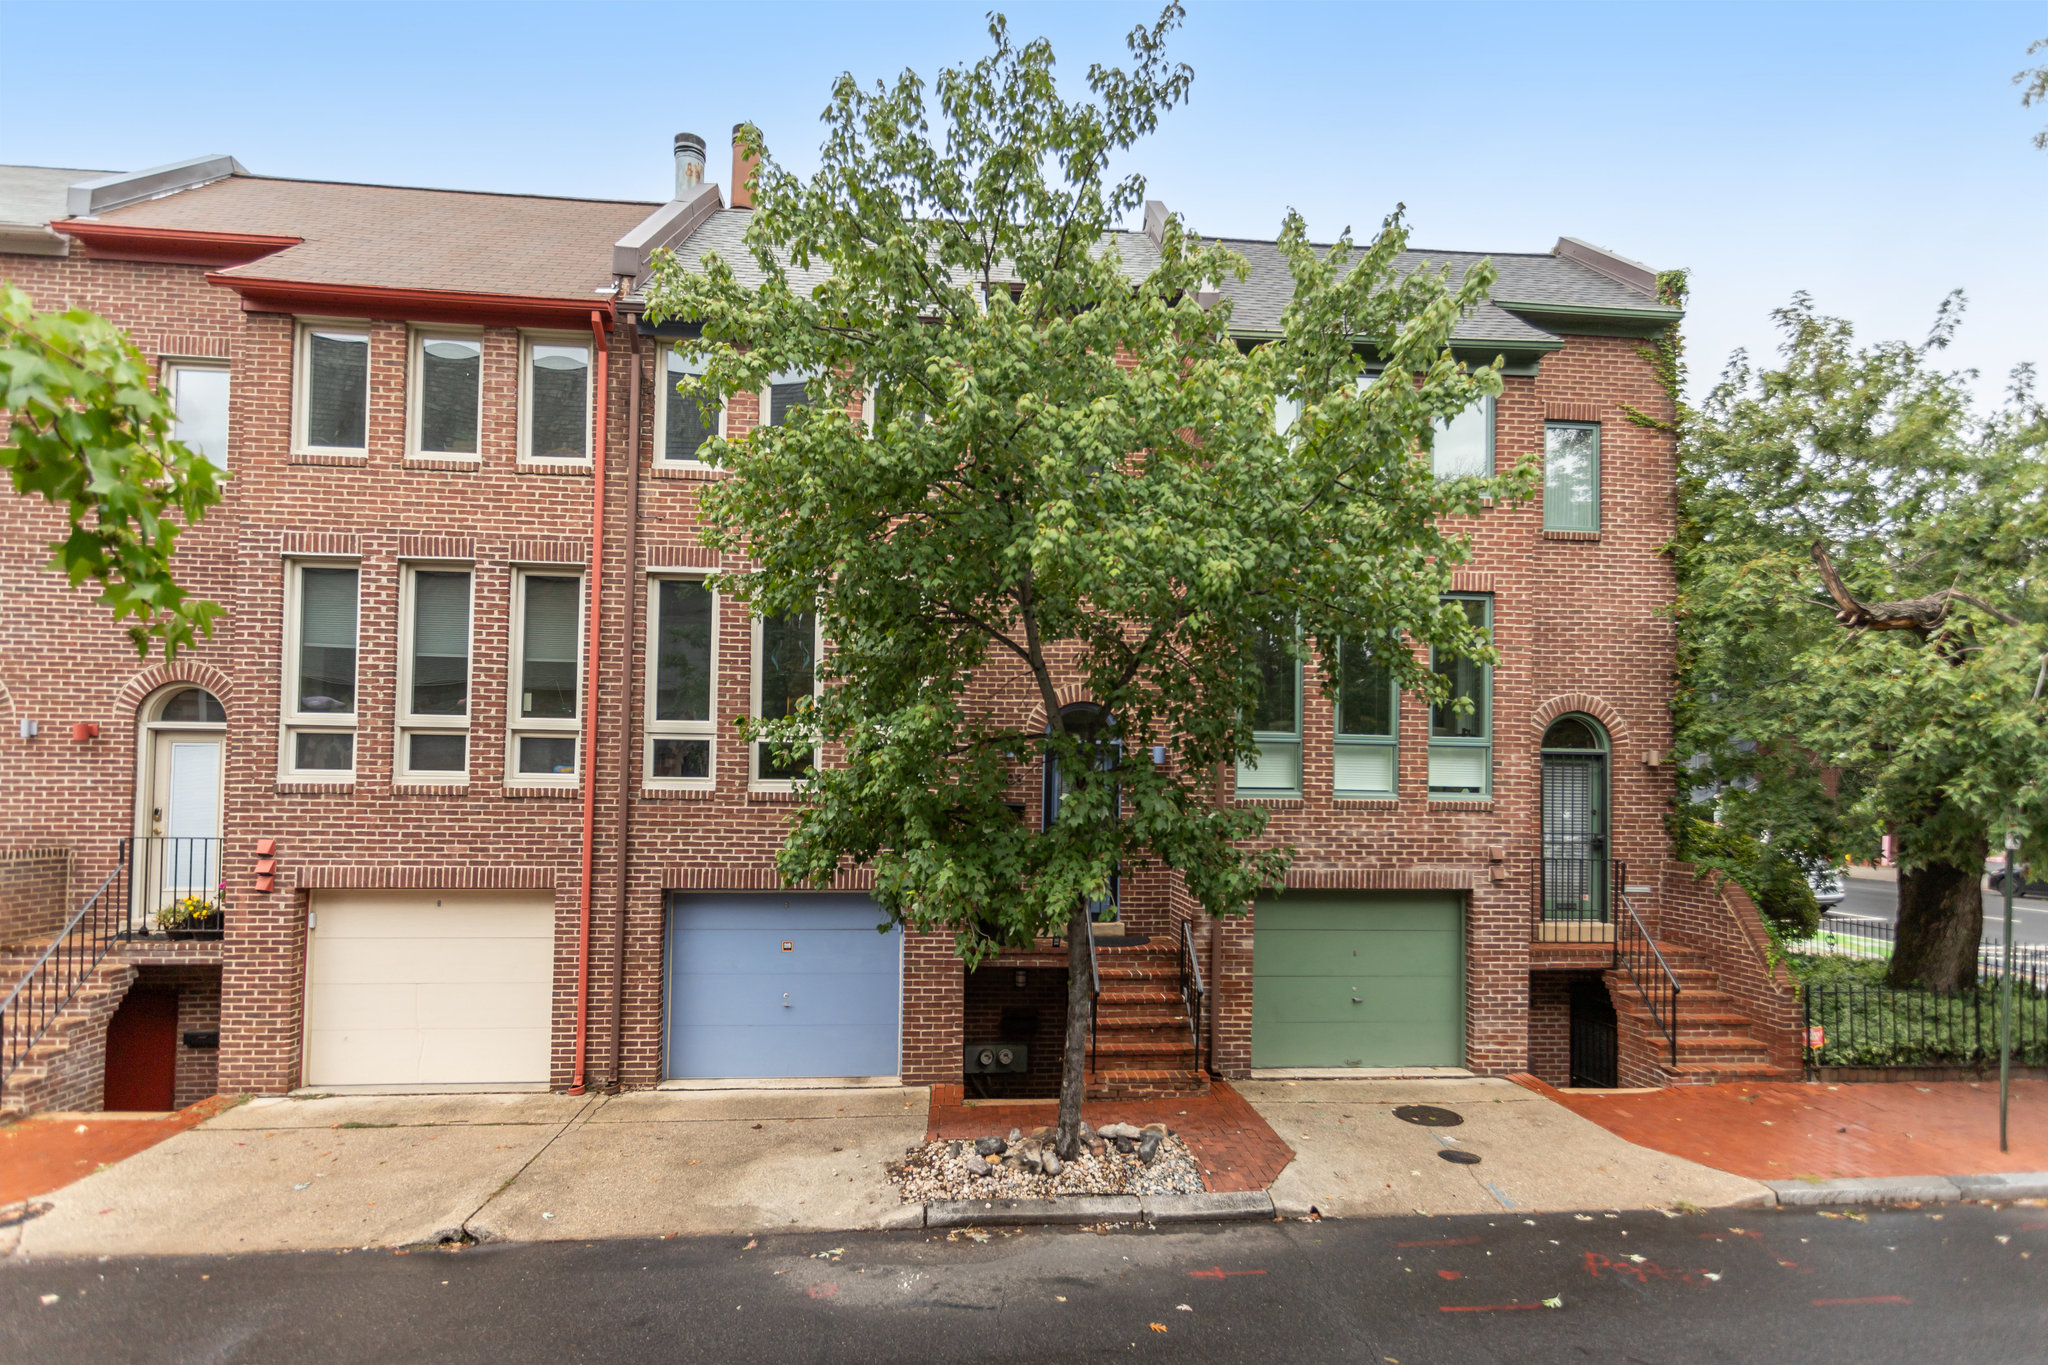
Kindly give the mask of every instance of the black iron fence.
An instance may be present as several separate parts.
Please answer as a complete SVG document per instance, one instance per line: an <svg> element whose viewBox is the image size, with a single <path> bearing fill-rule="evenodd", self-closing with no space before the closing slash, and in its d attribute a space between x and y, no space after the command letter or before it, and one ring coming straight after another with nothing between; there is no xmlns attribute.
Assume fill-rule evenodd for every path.
<svg viewBox="0 0 2048 1365"><path fill-rule="evenodd" d="M1555 943L1611 943L1614 939L1616 901L1627 881L1627 866L1625 860L1541 855L1532 861L1532 941Z"/></svg>
<svg viewBox="0 0 2048 1365"><path fill-rule="evenodd" d="M1188 1012L1192 1030L1197 1069L1202 1066L1202 1031L1206 1005L1206 992L1200 968L1199 957L1193 936L1191 920L1182 918L1179 927L1179 971L1181 995Z"/></svg>
<svg viewBox="0 0 2048 1365"><path fill-rule="evenodd" d="M1895 948L1896 928L1894 922L1830 911L1824 913L1814 934L1804 939L1785 942L1785 951L1806 956L1846 957L1867 960L1889 960ZM2030 975L2037 979L2048 979L2048 946L2022 943L2014 945L2009 957L2018 980ZM1979 944L1978 975L1980 981L1994 980L2003 973L2009 956L2001 944L1988 941Z"/></svg>
<svg viewBox="0 0 2048 1365"><path fill-rule="evenodd" d="M124 937L221 938L223 930L225 884L222 871L222 840L218 838L151 836L124 840L122 861L125 871L130 919Z"/></svg>

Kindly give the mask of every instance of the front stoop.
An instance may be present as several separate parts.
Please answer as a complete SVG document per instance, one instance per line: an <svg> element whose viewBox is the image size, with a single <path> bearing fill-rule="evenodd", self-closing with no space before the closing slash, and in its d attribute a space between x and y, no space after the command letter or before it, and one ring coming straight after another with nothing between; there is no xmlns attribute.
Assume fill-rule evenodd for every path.
<svg viewBox="0 0 2048 1365"><path fill-rule="evenodd" d="M1678 1064L1671 1065L1668 1039L1652 1017L1627 969L1609 969L1604 978L1616 1009L1623 1084L1677 1085L1769 1080L1802 1080L1800 1070L1773 1065L1766 1044L1752 1033L1752 1022L1737 1000L1723 990L1707 952L1662 941L1657 945L1678 981L1677 1022Z"/></svg>
<svg viewBox="0 0 2048 1365"><path fill-rule="evenodd" d="M1088 1099L1154 1099L1206 1095L1210 1081L1201 1066L1180 985L1178 953L1149 946L1134 948L1099 947L1098 956L1101 990L1085 1094Z"/></svg>
<svg viewBox="0 0 2048 1365"><path fill-rule="evenodd" d="M112 956L95 967L46 1032L28 1051L18 1067L8 1075L0 1099L0 1116L20 1116L45 1111L87 1111L100 1109L104 1079L106 1027L137 976L134 964Z"/></svg>

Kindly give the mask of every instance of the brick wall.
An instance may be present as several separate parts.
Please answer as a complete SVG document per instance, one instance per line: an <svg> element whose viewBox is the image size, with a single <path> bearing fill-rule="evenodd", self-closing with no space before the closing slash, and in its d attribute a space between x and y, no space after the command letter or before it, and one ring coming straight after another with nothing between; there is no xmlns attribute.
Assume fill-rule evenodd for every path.
<svg viewBox="0 0 2048 1365"><path fill-rule="evenodd" d="M1018 968L998 964L983 967L966 975L963 1003L964 1041L972 1043L995 1042L1022 1042L1028 1045L1029 1072L1021 1074L997 1073L965 1080L969 1094L1008 1098L1037 1098L1058 1097L1066 1027L1068 975L1064 969ZM1031 1015L1032 1027L1027 1030L1006 1030L1003 1026L1005 1015Z"/></svg>
<svg viewBox="0 0 2048 1365"><path fill-rule="evenodd" d="M1663 877L1664 909L1661 933L1673 941L1708 952L1717 975L1719 988L1736 999L1750 1021L1749 1033L1764 1044L1773 1066L1797 1069L1804 1065L1803 1038L1804 1020L1797 989L1784 966L1769 961L1770 936L1755 905L1740 887L1717 877L1699 880L1692 864L1670 862Z"/></svg>
<svg viewBox="0 0 2048 1365"><path fill-rule="evenodd" d="M1563 1087L1570 1085L1570 997L1574 976L1553 971L1532 973L1529 991L1527 1072L1552 1085Z"/></svg>
<svg viewBox="0 0 2048 1365"><path fill-rule="evenodd" d="M47 945L64 926L70 909L68 893L70 851L64 848L46 847L0 851L0 948Z"/></svg>

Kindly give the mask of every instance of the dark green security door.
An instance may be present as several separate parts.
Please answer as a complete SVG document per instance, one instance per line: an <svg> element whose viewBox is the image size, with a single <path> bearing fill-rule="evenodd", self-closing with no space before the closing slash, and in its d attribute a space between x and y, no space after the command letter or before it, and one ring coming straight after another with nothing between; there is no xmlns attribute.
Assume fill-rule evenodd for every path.
<svg viewBox="0 0 2048 1365"><path fill-rule="evenodd" d="M1254 991L1252 1059L1253 1067L1463 1066L1464 995L1461 897L1453 893L1292 892L1258 901L1254 924Z"/></svg>

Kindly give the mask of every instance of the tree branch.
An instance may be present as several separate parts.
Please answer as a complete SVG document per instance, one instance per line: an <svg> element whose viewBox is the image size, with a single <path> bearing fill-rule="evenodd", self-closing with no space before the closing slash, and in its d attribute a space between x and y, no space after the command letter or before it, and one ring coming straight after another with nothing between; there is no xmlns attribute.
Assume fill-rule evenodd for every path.
<svg viewBox="0 0 2048 1365"><path fill-rule="evenodd" d="M1924 638L1945 621L1952 603L1958 600L1985 612L2006 625L2021 626L2021 620L1973 595L1951 588L1924 597L1869 604L1861 603L1847 590L1830 558L1825 541L1816 541L1810 549L1826 590L1835 603L1837 620L1854 631L1913 630Z"/></svg>

